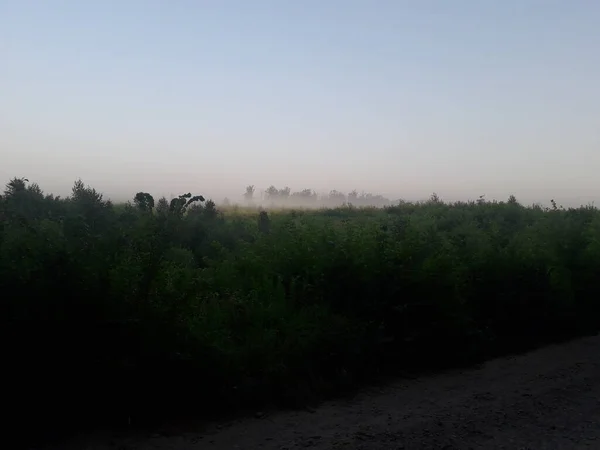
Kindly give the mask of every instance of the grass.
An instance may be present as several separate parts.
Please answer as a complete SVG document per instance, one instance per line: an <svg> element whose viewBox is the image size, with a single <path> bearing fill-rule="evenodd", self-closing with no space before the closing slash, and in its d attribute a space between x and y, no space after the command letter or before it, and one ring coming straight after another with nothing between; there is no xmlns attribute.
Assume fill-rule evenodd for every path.
<svg viewBox="0 0 600 450"><path fill-rule="evenodd" d="M14 179L0 200L0 286L8 386L17 397L11 407L15 431L19 426L74 429L87 424L146 423L177 414L217 415L264 404L295 405L367 382L374 375L468 363L599 330L600 214L593 206L567 210L522 206L513 198L506 202L443 203L436 198L424 203L403 203L386 209L345 207L314 210L217 209L212 202L172 203L113 205L92 189L77 182L68 200L43 194L39 186Z"/></svg>

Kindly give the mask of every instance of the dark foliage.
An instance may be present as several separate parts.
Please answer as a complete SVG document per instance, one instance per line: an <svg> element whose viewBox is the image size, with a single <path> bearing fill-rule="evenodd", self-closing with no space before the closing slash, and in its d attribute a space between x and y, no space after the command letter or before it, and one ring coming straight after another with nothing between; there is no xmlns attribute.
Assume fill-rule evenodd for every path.
<svg viewBox="0 0 600 450"><path fill-rule="evenodd" d="M4 404L13 429L39 430L38 435L95 425L144 424L180 413L214 415L268 402L292 405L358 384L379 370L429 368L472 362L494 355L594 331L599 328L600 214L591 206L576 209L523 207L512 196L507 203L478 202L447 205L436 196L422 204L403 203L383 210L347 206L331 210L262 212L248 215L220 213L212 201L189 194L155 203L150 193L138 192L132 204L115 206L78 180L69 199L46 195L26 179L12 179L0 199L0 279L3 357L7 395ZM255 189L248 186L248 199Z"/></svg>

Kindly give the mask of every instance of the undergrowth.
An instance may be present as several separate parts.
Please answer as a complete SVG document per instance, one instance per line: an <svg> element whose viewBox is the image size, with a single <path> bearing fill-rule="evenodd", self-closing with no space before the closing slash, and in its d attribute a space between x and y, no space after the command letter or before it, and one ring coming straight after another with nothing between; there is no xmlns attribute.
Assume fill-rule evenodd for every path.
<svg viewBox="0 0 600 450"><path fill-rule="evenodd" d="M25 427L30 431L71 430L92 424L147 423L181 413L211 416L267 403L294 405L362 383L377 373L416 368L435 368L475 361L598 330L600 323L600 214L593 206L571 209L524 207L513 197L506 202L443 203L436 197L425 203L404 203L383 209L346 207L331 209L244 213L220 212L212 201L186 194L169 202L140 192L131 204L114 206L91 188L77 181L69 198L56 198L23 179L12 179L0 200L0 282L4 372L8 374L5 405L14 429Z"/></svg>

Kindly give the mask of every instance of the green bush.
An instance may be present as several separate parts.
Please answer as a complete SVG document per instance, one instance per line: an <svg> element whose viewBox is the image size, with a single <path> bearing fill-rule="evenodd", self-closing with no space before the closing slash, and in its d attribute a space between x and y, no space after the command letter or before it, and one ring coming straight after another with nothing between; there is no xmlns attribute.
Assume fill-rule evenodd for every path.
<svg viewBox="0 0 600 450"><path fill-rule="evenodd" d="M130 204L115 206L78 180L70 197L63 199L44 194L37 185L13 178L0 200L0 286L5 350L3 357L15 403L9 404L16 424L76 427L100 421L138 423L178 413L216 414L267 402L294 404L356 385L381 370L432 368L478 361L491 356L599 330L600 320L597 277L600 273L600 215L595 208L562 209L521 206L513 196L506 202L443 203L435 196L426 203L404 203L384 209L345 207L332 209L224 214L201 196L183 195L169 202L140 191Z"/></svg>

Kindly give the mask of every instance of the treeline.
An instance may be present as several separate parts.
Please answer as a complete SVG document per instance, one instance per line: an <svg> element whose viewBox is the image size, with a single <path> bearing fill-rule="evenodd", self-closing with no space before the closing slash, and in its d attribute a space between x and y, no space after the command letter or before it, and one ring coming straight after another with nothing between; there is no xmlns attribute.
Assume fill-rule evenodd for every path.
<svg viewBox="0 0 600 450"><path fill-rule="evenodd" d="M0 199L0 287L5 426L24 439L83 426L106 424L133 426L180 414L202 414L209 417L267 403L294 406L362 384L379 372L439 367L471 362L600 329L600 212L594 208L522 207L514 197L505 202L442 203L435 195L426 203L403 203L382 209L347 206L329 209L264 211L241 214L220 211L209 199L188 193L167 201L142 190L127 204L115 205L78 180L68 198L57 198L24 179L12 179Z"/></svg>
<svg viewBox="0 0 600 450"><path fill-rule="evenodd" d="M354 190L346 194L337 190L333 190L324 195L320 195L311 189L305 189L300 191L292 192L290 188L286 187L279 189L272 185L263 192L257 192L255 185L248 185L243 196L243 203L248 206L258 205L265 206L306 208L326 207L334 208L346 205L350 205L359 207L364 206L383 207L392 205L392 201L386 198L381 195L368 193L360 193Z"/></svg>

